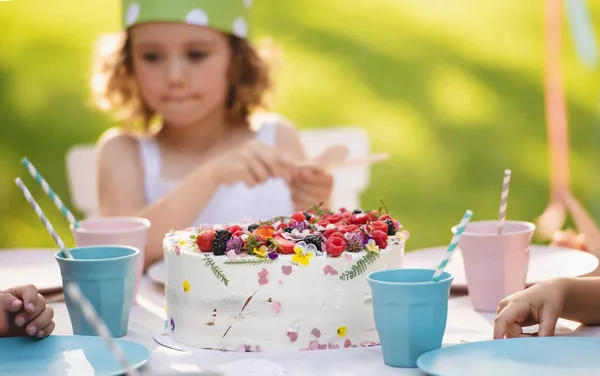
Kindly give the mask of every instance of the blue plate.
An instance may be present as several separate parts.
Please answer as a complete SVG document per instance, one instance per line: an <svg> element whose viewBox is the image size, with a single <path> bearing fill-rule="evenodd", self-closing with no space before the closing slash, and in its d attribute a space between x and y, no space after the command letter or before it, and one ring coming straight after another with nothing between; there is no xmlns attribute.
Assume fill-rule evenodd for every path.
<svg viewBox="0 0 600 376"><path fill-rule="evenodd" d="M418 358L417 365L426 374L436 376L528 376L532 375L555 376L587 376L600 374L600 338L554 337L529 337L520 338L475 342L441 348L424 354Z"/></svg>
<svg viewBox="0 0 600 376"><path fill-rule="evenodd" d="M120 375L132 369L138 368L147 362L151 355L149 350L141 344L121 339L115 339L127 358L130 368L126 369L115 359L102 338L93 336L64 336L53 335L41 340L28 337L22 337L0 338L0 375L49 375L56 376L79 375L101 375L105 376Z"/></svg>

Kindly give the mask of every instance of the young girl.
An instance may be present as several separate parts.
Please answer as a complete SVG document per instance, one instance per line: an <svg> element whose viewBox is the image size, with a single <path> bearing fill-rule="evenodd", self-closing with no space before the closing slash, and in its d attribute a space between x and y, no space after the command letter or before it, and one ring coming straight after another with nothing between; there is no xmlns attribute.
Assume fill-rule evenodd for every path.
<svg viewBox="0 0 600 376"><path fill-rule="evenodd" d="M240 222L247 218L258 220L292 213L328 199L332 191L332 176L325 171L295 167L306 158L293 126L276 116L250 116L263 102L263 95L269 84L267 66L247 39L247 15L251 0L123 0L123 16L126 29L119 35L103 42L97 68L91 82L101 108L118 112L126 126L140 124L146 132L142 137L121 131L110 130L99 139L97 159L100 211L103 216L143 216L151 221L146 258L146 266L162 258L162 238L167 231L192 225ZM156 122L158 130L151 129Z"/></svg>
<svg viewBox="0 0 600 376"><path fill-rule="evenodd" d="M53 321L54 313L52 308L46 304L45 300L38 292L34 285L14 287L4 291L0 291L0 337L22 336L27 335L42 338L46 337L53 332L55 325Z"/></svg>
<svg viewBox="0 0 600 376"><path fill-rule="evenodd" d="M559 317L585 324L594 325L600 324L600 278L594 277L588 278L561 278L539 283L525 290L509 296L500 303L494 326L494 339L500 339L506 337L519 337L522 333L522 327L539 324L539 336L550 336L554 335L556 325Z"/></svg>

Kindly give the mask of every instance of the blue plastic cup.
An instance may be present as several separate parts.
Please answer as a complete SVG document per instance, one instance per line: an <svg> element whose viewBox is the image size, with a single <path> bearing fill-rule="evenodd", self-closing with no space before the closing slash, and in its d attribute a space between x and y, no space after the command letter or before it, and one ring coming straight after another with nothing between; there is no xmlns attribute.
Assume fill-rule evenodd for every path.
<svg viewBox="0 0 600 376"><path fill-rule="evenodd" d="M73 259L68 259L60 252L56 253L55 257L58 261L64 286L70 282L76 283L85 297L89 300L102 320L106 323L113 337L123 337L127 332L129 317L134 298L134 292L136 264L140 251L134 247L126 246L109 245L105 246L88 246L69 249ZM74 335L97 335L93 326L86 321L79 307L67 293L65 299L70 318Z"/></svg>
<svg viewBox="0 0 600 376"><path fill-rule="evenodd" d="M431 281L434 271L430 269L393 269L371 273L367 278L371 288L374 318L381 345L384 362L389 365L395 367L416 368L417 358L422 354L441 347L442 341L446 326L450 288L453 277L448 273L444 272L440 281L436 282Z"/></svg>

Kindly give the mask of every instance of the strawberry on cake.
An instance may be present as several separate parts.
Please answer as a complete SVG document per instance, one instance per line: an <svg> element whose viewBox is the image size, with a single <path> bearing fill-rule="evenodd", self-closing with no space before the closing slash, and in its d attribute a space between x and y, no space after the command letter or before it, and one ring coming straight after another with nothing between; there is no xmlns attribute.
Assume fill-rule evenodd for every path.
<svg viewBox="0 0 600 376"><path fill-rule="evenodd" d="M379 211L341 210L329 212L316 208L305 212L298 212L289 217L279 217L245 226L215 226L189 229L167 233L164 239L166 270L167 325L172 339L181 344L202 348L238 351L290 351L327 349L370 345L378 342L372 312L370 289L365 276L374 271L402 267L404 244L409 235L393 217Z"/></svg>

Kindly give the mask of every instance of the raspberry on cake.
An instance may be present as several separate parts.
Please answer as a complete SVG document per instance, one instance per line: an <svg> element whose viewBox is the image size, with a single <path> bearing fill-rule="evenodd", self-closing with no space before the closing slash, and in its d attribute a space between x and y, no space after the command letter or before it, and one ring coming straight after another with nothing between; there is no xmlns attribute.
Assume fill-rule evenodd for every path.
<svg viewBox="0 0 600 376"><path fill-rule="evenodd" d="M167 273L166 291L171 339L184 345L218 350L283 351L330 349L377 343L378 339L372 315L370 289L365 276L373 271L402 267L404 244L408 237L400 223L382 211L340 210L333 212L316 209L295 213L290 217L278 217L244 226L236 225L176 231L167 234L163 240Z"/></svg>

